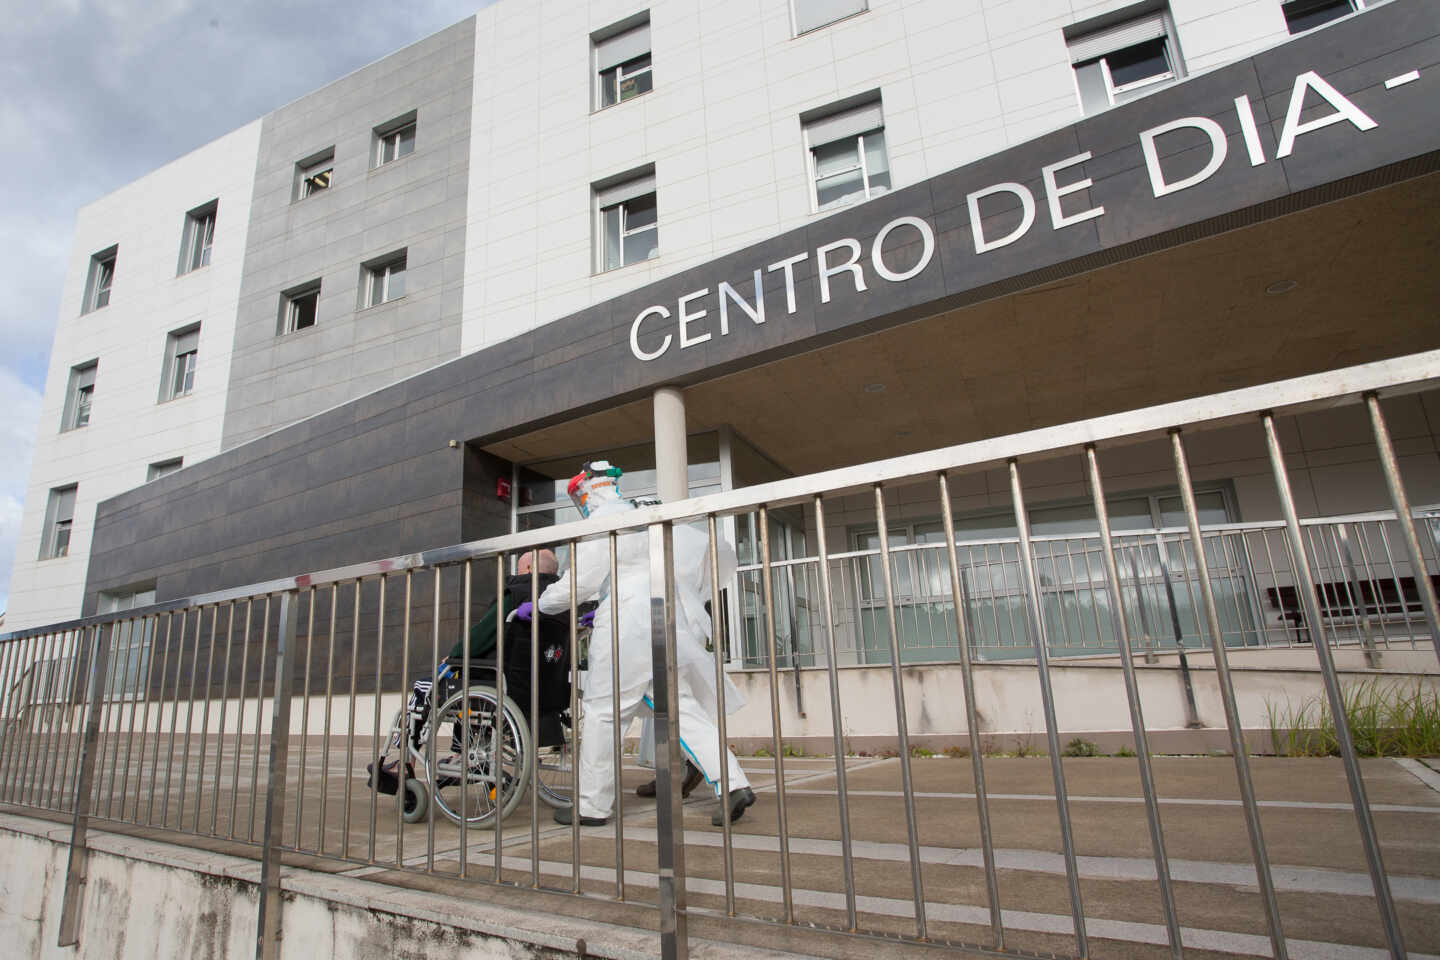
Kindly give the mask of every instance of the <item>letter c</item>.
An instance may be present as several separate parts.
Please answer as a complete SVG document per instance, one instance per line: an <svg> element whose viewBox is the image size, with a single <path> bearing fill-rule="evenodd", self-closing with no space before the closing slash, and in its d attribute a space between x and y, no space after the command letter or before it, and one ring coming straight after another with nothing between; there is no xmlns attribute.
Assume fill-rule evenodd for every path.
<svg viewBox="0 0 1440 960"><path fill-rule="evenodd" d="M667 333L658 349L651 352L644 351L639 344L638 337L640 326L643 321L653 315L667 320L671 315L670 311L663 306L656 305L650 307L638 314L632 324L630 332L630 345L633 354L641 361L650 361L658 358L666 352L672 341L671 335Z"/></svg>

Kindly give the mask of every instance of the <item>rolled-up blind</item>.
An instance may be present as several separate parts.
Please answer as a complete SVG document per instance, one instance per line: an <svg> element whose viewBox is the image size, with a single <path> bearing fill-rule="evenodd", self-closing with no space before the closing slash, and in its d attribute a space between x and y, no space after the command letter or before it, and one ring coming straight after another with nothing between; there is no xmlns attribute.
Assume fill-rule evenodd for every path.
<svg viewBox="0 0 1440 960"><path fill-rule="evenodd" d="M601 209L655 192L656 184L654 172L604 188L596 192L598 205Z"/></svg>
<svg viewBox="0 0 1440 960"><path fill-rule="evenodd" d="M880 101L876 100L807 122L805 127L809 145L811 148L851 137L883 127L883 116Z"/></svg>
<svg viewBox="0 0 1440 960"><path fill-rule="evenodd" d="M650 25L646 22L623 32L596 42L597 72L603 72L651 51Z"/></svg>
<svg viewBox="0 0 1440 960"><path fill-rule="evenodd" d="M1068 44L1072 64L1083 63L1146 41L1167 36L1163 12L1157 11L1069 40Z"/></svg>

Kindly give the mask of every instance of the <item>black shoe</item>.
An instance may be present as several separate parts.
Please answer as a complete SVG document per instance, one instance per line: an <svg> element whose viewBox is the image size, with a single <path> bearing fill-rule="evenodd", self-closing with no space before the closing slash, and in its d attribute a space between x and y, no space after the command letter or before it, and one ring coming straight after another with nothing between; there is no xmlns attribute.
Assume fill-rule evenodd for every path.
<svg viewBox="0 0 1440 960"><path fill-rule="evenodd" d="M682 784L682 798L688 798L693 791L704 779L704 774L695 764L687 760L686 771L686 776ZM636 795L641 797L652 798L656 796L657 792L656 781L652 780L636 789Z"/></svg>
<svg viewBox="0 0 1440 960"><path fill-rule="evenodd" d="M746 808L756 803L755 795L749 786L730 791L729 798L729 806L730 820L732 824L741 819ZM717 804L717 808L711 819L712 825L717 826L723 826L725 810L723 805Z"/></svg>
<svg viewBox="0 0 1440 960"><path fill-rule="evenodd" d="M572 825L572 807L556 808L553 813L553 819L557 824ZM580 820L580 826L603 826L609 823L609 817L589 817L581 815Z"/></svg>

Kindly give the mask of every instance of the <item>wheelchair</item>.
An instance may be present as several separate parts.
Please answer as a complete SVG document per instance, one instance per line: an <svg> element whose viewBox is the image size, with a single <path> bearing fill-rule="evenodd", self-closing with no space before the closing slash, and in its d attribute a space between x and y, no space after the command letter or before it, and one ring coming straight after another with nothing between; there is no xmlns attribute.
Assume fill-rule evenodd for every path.
<svg viewBox="0 0 1440 960"><path fill-rule="evenodd" d="M546 672L542 669L541 707L533 733L529 713L529 658L520 670L507 663L505 702L499 700L494 659L471 661L469 695L462 689L459 675L436 681L422 698L412 691L405 707L396 712L383 748L369 768L369 786L382 793L396 795L405 823L425 821L431 802L452 822L481 828L509 816L519 804L537 770L537 799L554 809L570 807L574 772L574 718L570 717L568 666L563 691L553 681L546 686ZM406 762L403 797L400 790L400 757ZM440 702L431 714L431 698Z"/></svg>

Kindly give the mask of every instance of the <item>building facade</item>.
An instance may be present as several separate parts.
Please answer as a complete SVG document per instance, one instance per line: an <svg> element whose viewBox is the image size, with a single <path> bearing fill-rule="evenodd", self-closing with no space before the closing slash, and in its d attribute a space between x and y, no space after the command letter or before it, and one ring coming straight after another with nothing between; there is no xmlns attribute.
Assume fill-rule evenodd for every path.
<svg viewBox="0 0 1440 960"><path fill-rule="evenodd" d="M677 466L690 493L722 489L1435 349L1440 135L1432 76L1440 56L1440 14L1419 0L953 2L949 0L666 0L552 5L506 0L205 146L80 211L55 342L5 626L15 629L564 521L563 482L588 455L609 455L630 472L629 495L674 495ZM1285 420L1306 514L1320 516L1383 508L1385 492L1353 410ZM1262 448L1220 430L1192 451L1208 522L1274 519ZM1426 392L1386 404L1415 503L1440 503L1440 396ZM1109 471L1140 527L1170 524L1174 482L1140 446ZM1005 479L978 474L954 491L959 525L977 535L1004 535ZM1084 479L1060 468L1030 479L1038 532L1066 530ZM932 494L897 499L892 542L925 543L940 509ZM827 516L831 543L873 549L879 534L858 503ZM776 518L785 555L803 555L812 532L804 512ZM656 446L657 395L678 400L680 443ZM740 517L726 532L753 558L754 522ZM741 602L730 613L737 636L754 632Z"/></svg>

